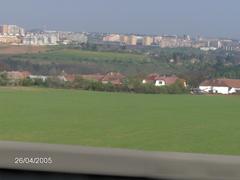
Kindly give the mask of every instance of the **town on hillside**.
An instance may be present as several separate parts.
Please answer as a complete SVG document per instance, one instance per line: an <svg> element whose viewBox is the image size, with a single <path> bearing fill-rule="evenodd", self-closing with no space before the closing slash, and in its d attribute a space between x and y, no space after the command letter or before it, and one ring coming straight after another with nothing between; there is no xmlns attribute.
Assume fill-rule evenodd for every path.
<svg viewBox="0 0 240 180"><path fill-rule="evenodd" d="M151 35L129 34L105 33L77 32L56 31L42 30L27 30L16 25L6 25L0 25L0 46L8 52L6 47L8 46L16 48L21 47L47 47L43 52L51 52L48 54L41 56L41 49L37 49L33 52L40 57L26 56L30 53L28 48L22 52L23 56L23 61L17 61L19 57L17 52L15 56L2 56L0 64L0 85L13 85L76 88L88 90L113 91L123 91L145 93L170 93L215 94L238 94L240 90L240 85L239 72L238 68L240 63L240 41L226 38L215 38L193 37L186 35L181 36L171 35ZM34 63L29 65L28 59L35 59L39 58L42 63L48 60L50 56L54 60L61 59L65 52L67 55L63 61L67 62L69 60L73 61L77 59L81 62L87 62L78 68L89 68L89 70L76 71L77 66L74 63L70 66L67 64L60 66L62 73L56 72L55 73L30 71L33 66L38 69ZM133 62L143 59L137 63L143 68L151 63L154 65L158 64L158 68L162 70L162 72L153 73L153 68L144 73L139 72L134 76L130 76L131 73L124 73L117 70L131 66L128 71L132 71L132 66L138 71L139 67L135 66ZM107 68L101 71L96 68L91 69L91 62L95 62L103 60L102 66ZM59 55L54 55L54 50L48 50L48 47L62 48ZM191 70L184 75L177 73L178 68L181 73L187 67ZM215 68L215 73L211 76L205 76L213 68ZM167 66L172 71L165 73L163 66ZM197 83L189 82L192 77L197 79ZM56 62L52 62L52 71L54 71ZM118 63L116 70L114 72L111 68ZM204 76L201 78L201 72L207 69ZM199 71L196 78L195 77L195 68ZM82 52L77 58L74 53ZM223 73L219 75L219 68ZM165 51L157 51L160 49L165 49ZM66 74L64 70L69 68ZM69 48L69 52L65 50ZM187 62L185 58L189 58ZM200 50L195 52L195 49ZM215 59L215 63L212 59ZM99 64L94 65L99 66Z"/></svg>
<svg viewBox="0 0 240 180"><path fill-rule="evenodd" d="M240 51L240 43L238 40L227 38L220 38L196 37L192 37L189 35L181 35L183 36L165 34L161 35L150 35L128 34L107 33L75 32L58 31L56 30L52 31L46 30L26 30L23 28L16 25L11 25L5 24L0 26L0 44L20 45L41 46L78 44L81 44L89 42L97 44L103 44L107 45L114 46L145 47L154 46L162 48L194 48L199 49L203 51L214 51L218 49L223 49L229 51Z"/></svg>

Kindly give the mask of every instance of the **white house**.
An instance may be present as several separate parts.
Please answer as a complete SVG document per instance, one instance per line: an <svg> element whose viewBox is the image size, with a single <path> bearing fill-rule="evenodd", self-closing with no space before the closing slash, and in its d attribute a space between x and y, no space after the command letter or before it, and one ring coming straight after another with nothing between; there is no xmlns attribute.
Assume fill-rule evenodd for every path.
<svg viewBox="0 0 240 180"><path fill-rule="evenodd" d="M39 79L43 81L44 83L46 81L48 77L46 76L38 75L40 76L36 75L30 75L29 78L33 80L35 80Z"/></svg>
<svg viewBox="0 0 240 180"><path fill-rule="evenodd" d="M201 83L199 87L199 88L202 92L209 93L226 94L231 94L235 93L240 92L240 80L236 79L228 79L222 78L224 79L217 79L207 80Z"/></svg>

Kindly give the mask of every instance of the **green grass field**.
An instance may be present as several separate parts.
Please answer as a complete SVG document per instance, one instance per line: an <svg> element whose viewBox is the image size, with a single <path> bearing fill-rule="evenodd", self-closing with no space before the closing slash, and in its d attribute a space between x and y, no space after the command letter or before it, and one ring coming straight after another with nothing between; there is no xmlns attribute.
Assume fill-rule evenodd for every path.
<svg viewBox="0 0 240 180"><path fill-rule="evenodd" d="M127 53L107 52L88 51L69 49L61 49L59 50L53 50L46 52L31 54L20 55L19 58L22 59L39 60L56 61L54 62L64 61L64 63L67 59L69 62L88 61L112 61L116 62L121 61L125 62L126 61L133 61L146 62L150 61L150 58L144 55L133 54Z"/></svg>
<svg viewBox="0 0 240 180"><path fill-rule="evenodd" d="M150 95L115 93L108 93L92 92L69 90L61 90L30 88L0 88L0 140L28 141L33 142L55 143L66 144L76 144L89 146L125 148L155 151L192 152L197 153L224 154L240 155L240 96L202 96L180 95Z"/></svg>

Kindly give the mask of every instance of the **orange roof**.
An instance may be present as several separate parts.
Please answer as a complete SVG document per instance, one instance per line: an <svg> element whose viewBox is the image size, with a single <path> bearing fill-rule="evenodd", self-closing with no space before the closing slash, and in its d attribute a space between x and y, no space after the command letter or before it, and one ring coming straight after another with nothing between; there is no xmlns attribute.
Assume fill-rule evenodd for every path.
<svg viewBox="0 0 240 180"><path fill-rule="evenodd" d="M88 75L81 75L81 76L83 79L97 81L101 81L104 76L105 75L97 74L90 74Z"/></svg>
<svg viewBox="0 0 240 180"><path fill-rule="evenodd" d="M76 78L76 76L74 75L66 75L65 77L67 81L73 82Z"/></svg>
<svg viewBox="0 0 240 180"><path fill-rule="evenodd" d="M160 77L162 76L155 78L155 82L156 80L160 80L165 81L166 85L170 85L176 83L176 82L179 78L175 76L170 76L168 77L164 76Z"/></svg>
<svg viewBox="0 0 240 180"><path fill-rule="evenodd" d="M108 81L109 82L118 80L117 81L119 80L120 82L125 76L120 73L116 72L109 72L111 73L107 73L103 78L102 81Z"/></svg>
<svg viewBox="0 0 240 180"><path fill-rule="evenodd" d="M240 79L230 79L220 78L222 79L217 79L207 80L201 83L200 86L209 86L224 87L229 87L240 88Z"/></svg>
<svg viewBox="0 0 240 180"><path fill-rule="evenodd" d="M159 74L155 73L151 74L149 74L146 79L148 82L153 82L159 80L165 81L166 85L170 85L175 83L176 81L180 79L181 78L179 78L176 76L160 76Z"/></svg>
<svg viewBox="0 0 240 180"><path fill-rule="evenodd" d="M24 79L30 76L32 74L30 72L26 71L9 71L11 72L7 72L8 77L12 79Z"/></svg>

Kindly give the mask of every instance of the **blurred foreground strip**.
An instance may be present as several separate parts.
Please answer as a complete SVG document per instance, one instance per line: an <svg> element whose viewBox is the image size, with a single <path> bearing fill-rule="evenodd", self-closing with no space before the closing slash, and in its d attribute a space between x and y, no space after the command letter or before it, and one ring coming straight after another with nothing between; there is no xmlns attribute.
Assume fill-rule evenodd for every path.
<svg viewBox="0 0 240 180"><path fill-rule="evenodd" d="M100 175L147 178L159 179L194 180L240 180L240 156L235 156L204 155L202 154L174 153L160 152L148 152L131 150L100 148L94 148L77 146L61 145L55 145L35 143L5 142L0 142L0 169L11 169L29 171L56 172L63 173L98 175Z"/></svg>

